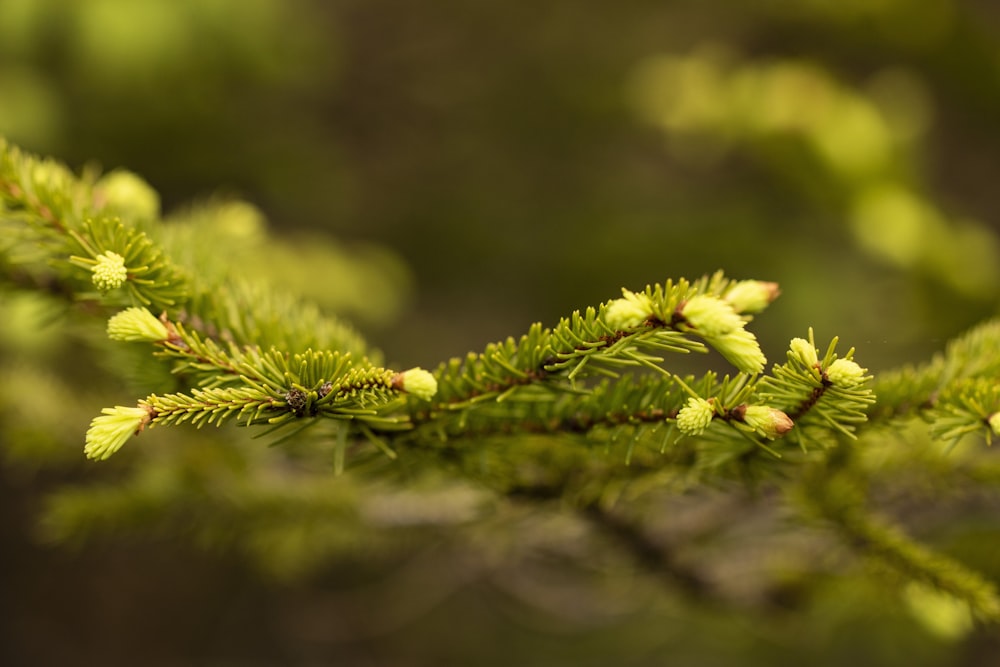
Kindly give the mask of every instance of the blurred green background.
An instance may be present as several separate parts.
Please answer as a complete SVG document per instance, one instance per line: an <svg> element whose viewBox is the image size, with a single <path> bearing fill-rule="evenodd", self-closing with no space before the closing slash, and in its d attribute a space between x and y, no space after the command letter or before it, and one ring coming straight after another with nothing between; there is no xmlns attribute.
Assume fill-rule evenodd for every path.
<svg viewBox="0 0 1000 667"><path fill-rule="evenodd" d="M1000 285L1000 159L1000 6L987 0L769 0L751 3L637 0L590 4L560 0L545 3L259 0L0 0L0 134L32 152L55 156L76 168L89 164L134 170L159 190L167 215L199 199L235 195L259 207L275 235L316 256L277 254L271 267L299 291L355 320L394 364L427 366L617 295L618 289L724 269L730 276L778 281L784 296L754 325L770 358L779 359L788 339L814 326L819 340L839 335L872 371L925 358L955 334L995 312ZM427 594L428 615L441 605L478 620L478 636L454 637L452 650L420 636L419 613L341 630L344 640L327 640L323 616L352 609L353 602L330 602L306 584L288 587L261 582L240 563L138 544L104 553L52 551L29 540L41 489L73 473L26 472L8 468L3 503L4 591L1 643L18 664L72 664L74 650L88 651L110 664L182 664L193 655L206 655L207 664L326 664L336 657L357 664L461 664L482 647L494 647L494 662L536 660L532 664L609 664L599 649L588 663L563 646L583 637L579 622L541 632L477 588ZM785 637L751 638L714 617L697 627L725 638L672 637L635 624L626 629L594 620L593 647L639 647L616 664L672 664L665 650L689 651L699 665L740 664L741 650L772 663L798 660L804 647ZM850 616L851 631L866 651L915 640L910 626L866 637L866 619ZM922 665L979 657L982 649L946 645L917 640ZM852 639L825 637L829 665L855 658ZM353 284L332 266L353 262L371 272ZM332 575L334 588L371 576L362 568ZM870 664L897 664L877 653Z"/></svg>

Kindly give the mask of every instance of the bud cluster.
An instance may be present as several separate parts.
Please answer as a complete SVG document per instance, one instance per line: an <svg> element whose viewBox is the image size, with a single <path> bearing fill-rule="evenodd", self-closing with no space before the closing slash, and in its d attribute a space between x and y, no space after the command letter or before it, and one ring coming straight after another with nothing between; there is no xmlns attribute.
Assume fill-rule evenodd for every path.
<svg viewBox="0 0 1000 667"><path fill-rule="evenodd" d="M854 388L862 384L869 378L866 376L867 370L852 360L847 358L836 359L824 367L819 359L817 350L813 343L803 338L793 338L790 342L788 356L790 360L796 361L810 369L818 369L822 374L823 379L828 385L846 389Z"/></svg>

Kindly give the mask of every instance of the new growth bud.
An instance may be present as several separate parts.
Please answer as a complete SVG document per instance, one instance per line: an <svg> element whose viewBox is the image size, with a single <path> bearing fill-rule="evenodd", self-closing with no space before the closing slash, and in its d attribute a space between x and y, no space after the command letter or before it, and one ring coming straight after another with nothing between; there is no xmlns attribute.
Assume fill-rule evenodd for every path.
<svg viewBox="0 0 1000 667"><path fill-rule="evenodd" d="M744 329L740 328L720 337L707 339L709 343L731 363L738 369L743 372L754 374L762 372L767 362L766 357L761 350L758 342L752 333Z"/></svg>
<svg viewBox="0 0 1000 667"><path fill-rule="evenodd" d="M685 321L713 347L742 372L755 374L763 371L767 359L760 348L755 336L744 328L745 322L728 301L707 295L697 295L680 305L678 311Z"/></svg>
<svg viewBox="0 0 1000 667"><path fill-rule="evenodd" d="M994 412L988 417L987 422L991 430L994 435L1000 435L1000 412Z"/></svg>
<svg viewBox="0 0 1000 667"><path fill-rule="evenodd" d="M147 309L140 307L131 307L120 312L110 318L107 325L107 334L112 340L132 342L158 342L166 340L170 337L170 333L164 323L150 313Z"/></svg>
<svg viewBox="0 0 1000 667"><path fill-rule="evenodd" d="M419 367L397 374L393 380L393 386L426 401L432 399L437 392L437 382L433 374Z"/></svg>
<svg viewBox="0 0 1000 667"><path fill-rule="evenodd" d="M795 424L788 415L780 410L764 406L747 406L734 412L734 416L741 417L743 422L760 434L772 440L782 436L790 431Z"/></svg>
<svg viewBox="0 0 1000 667"><path fill-rule="evenodd" d="M808 367L812 368L819 363L817 350L813 344L802 338L794 338L790 341L789 354L790 358L796 358Z"/></svg>
<svg viewBox="0 0 1000 667"><path fill-rule="evenodd" d="M735 283L724 295L724 299L731 304L734 310L739 313L757 313L762 311L781 294L778 283L753 280L745 280Z"/></svg>
<svg viewBox="0 0 1000 667"><path fill-rule="evenodd" d="M680 431L687 435L697 436L705 431L713 419L715 411L711 401L702 398L692 397L687 400L687 405L679 410L677 417L677 426Z"/></svg>
<svg viewBox="0 0 1000 667"><path fill-rule="evenodd" d="M861 367L854 361L847 359L836 359L826 370L826 376L830 383L837 387L846 388L852 388L862 384L865 380L865 374L867 370Z"/></svg>
<svg viewBox="0 0 1000 667"><path fill-rule="evenodd" d="M102 410L102 415L93 419L86 434L85 454L89 458L95 460L104 460L108 458L120 449L128 439L142 431L152 418L151 409L147 406L141 405L137 407L124 407L106 408Z"/></svg>
<svg viewBox="0 0 1000 667"><path fill-rule="evenodd" d="M116 253L109 251L97 256L96 261L92 268L92 282L102 293L119 287L126 281L128 274L123 257Z"/></svg>
<svg viewBox="0 0 1000 667"><path fill-rule="evenodd" d="M609 327L616 331L620 331L640 326L652 315L652 303L649 297L644 293L635 293L623 288L623 298L616 299L609 302L604 311L605 320Z"/></svg>
<svg viewBox="0 0 1000 667"><path fill-rule="evenodd" d="M737 329L743 329L744 321L729 302L712 296L702 295L697 295L682 304L680 312L689 325L695 329L700 335L707 337L713 337L725 335Z"/></svg>

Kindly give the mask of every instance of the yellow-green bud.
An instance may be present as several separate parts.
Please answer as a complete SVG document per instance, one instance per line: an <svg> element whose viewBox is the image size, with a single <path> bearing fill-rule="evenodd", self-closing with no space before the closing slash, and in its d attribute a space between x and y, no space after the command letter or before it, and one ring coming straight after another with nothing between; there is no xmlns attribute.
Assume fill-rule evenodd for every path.
<svg viewBox="0 0 1000 667"><path fill-rule="evenodd" d="M753 374L762 372L767 362L766 357L762 351L754 334L741 327L721 336L706 338L707 342L712 346L740 371Z"/></svg>
<svg viewBox="0 0 1000 667"><path fill-rule="evenodd" d="M1000 435L1000 412L994 412L988 417L987 421L989 426L991 430L994 435Z"/></svg>
<svg viewBox="0 0 1000 667"><path fill-rule="evenodd" d="M127 280L128 274L123 257L116 253L109 251L97 256L96 261L92 268L92 282L100 291L105 292L120 287Z"/></svg>
<svg viewBox="0 0 1000 667"><path fill-rule="evenodd" d="M793 338L790 343L789 352L789 356L797 358L808 367L813 367L819 363L817 350L813 344L802 338Z"/></svg>
<svg viewBox="0 0 1000 667"><path fill-rule="evenodd" d="M780 410L764 406L748 406L738 412L736 416L741 416L743 422L765 437L772 440L782 436L793 428L794 423L788 415Z"/></svg>
<svg viewBox="0 0 1000 667"><path fill-rule="evenodd" d="M704 432L711 422L715 414L714 408L711 402L705 399L694 397L690 397L687 402L686 406L680 409L677 415L677 426L680 431L687 435L697 436Z"/></svg>
<svg viewBox="0 0 1000 667"><path fill-rule="evenodd" d="M400 389L417 397L423 400L431 400L437 392L437 383L436 379L432 373L423 369L418 367L406 371L398 374L392 383Z"/></svg>
<svg viewBox="0 0 1000 667"><path fill-rule="evenodd" d="M605 320L609 327L616 331L628 329L640 326L652 315L652 303L649 297L644 293L635 293L623 288L623 298L613 300L607 304L604 312Z"/></svg>
<svg viewBox="0 0 1000 667"><path fill-rule="evenodd" d="M58 163L49 160L45 160L36 163L32 169L31 178L36 188L40 187L56 189L57 188L62 189L70 179L70 175L65 167Z"/></svg>
<svg viewBox="0 0 1000 667"><path fill-rule="evenodd" d="M744 327L744 321L729 302L712 296L704 295L696 295L683 304L681 308L681 314L687 322L691 326L701 335L707 337L721 336Z"/></svg>
<svg viewBox="0 0 1000 667"><path fill-rule="evenodd" d="M735 283L724 295L724 299L730 303L735 311L739 313L757 313L763 310L780 295L780 289L778 283L753 280L746 280Z"/></svg>
<svg viewBox="0 0 1000 667"><path fill-rule="evenodd" d="M95 192L99 204L111 207L121 214L138 219L154 219L159 216L160 206L159 195L147 182L135 174L127 171L115 171L103 177L95 186Z"/></svg>
<svg viewBox="0 0 1000 667"><path fill-rule="evenodd" d="M107 325L108 336L113 340L132 342L158 342L166 340L170 337L170 333L165 324L146 309L141 307L130 307L118 313L110 318Z"/></svg>
<svg viewBox="0 0 1000 667"><path fill-rule="evenodd" d="M106 408L102 410L102 415L93 419L86 434L85 454L89 458L95 460L103 460L108 458L120 449L128 439L142 431L152 418L150 407L140 405L139 407L129 407L117 406L113 408Z"/></svg>
<svg viewBox="0 0 1000 667"><path fill-rule="evenodd" d="M848 359L836 359L826 370L826 378L835 386L843 388L851 388L864 383L866 370L853 361Z"/></svg>

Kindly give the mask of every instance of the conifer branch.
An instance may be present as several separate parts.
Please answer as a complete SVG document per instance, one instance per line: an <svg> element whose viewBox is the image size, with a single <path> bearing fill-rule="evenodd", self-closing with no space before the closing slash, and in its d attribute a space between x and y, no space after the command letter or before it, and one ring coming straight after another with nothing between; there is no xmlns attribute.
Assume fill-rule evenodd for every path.
<svg viewBox="0 0 1000 667"><path fill-rule="evenodd" d="M879 375L878 382L880 401L871 418L878 424L916 417L929 421L931 435L952 446L967 435L977 434L989 444L1000 431L1000 383L1000 320L993 319L980 324L949 343L945 351L921 366L909 366Z"/></svg>
<svg viewBox="0 0 1000 667"><path fill-rule="evenodd" d="M751 313L761 312L778 293L776 284L756 281L732 282L719 273L692 283L685 280L649 286L639 293L623 290L623 297L566 317L551 329L535 323L523 337L489 345L484 352L450 360L436 370L439 392L430 406L422 406L414 416L416 425L429 424L440 435L464 433L468 428L489 429L510 432L520 429L556 429L567 426L576 431L612 421L639 423L674 417L682 405L676 400L664 405L662 394L677 381L663 365L663 352L683 353L708 351L701 339L717 349L747 374L762 370L764 359L753 335L743 328ZM636 386L622 379L622 372L646 370L663 376ZM589 388L585 380L596 375L615 379ZM528 404L529 408L495 408L492 403ZM743 415L723 411L719 414L743 423ZM615 406L605 405L609 394ZM616 393L610 394L607 387L616 386Z"/></svg>
<svg viewBox="0 0 1000 667"><path fill-rule="evenodd" d="M929 364L882 375L872 391L873 377L854 360L854 348L839 353L837 337L820 353L813 334L791 340L786 360L765 372L766 360L748 323L779 295L776 284L754 280L734 281L719 273L696 280L668 280L570 314L549 327L534 323L527 332L442 363L434 371L390 369L355 329L312 305L236 276L237 269L200 273L197 256L184 250L199 243L198 225L171 227L161 222L155 192L127 174L73 176L65 167L30 156L0 141L0 252L5 280L97 306L89 310L106 320L111 340L147 346L151 356L178 379L179 388L138 398L132 405L104 409L85 434L85 454L92 459L105 460L144 430L158 426L239 424L287 431L329 420L335 469L341 470L348 448L456 467L467 477L483 476L498 495L569 498L590 519L654 567L673 568L668 553L656 550L641 526L623 522L598 503L607 488L624 480L648 483L660 472L710 479L760 460L786 470L806 460L821 471L871 417L873 426L915 417L928 419L932 437L950 444L971 433L990 439L1000 431L1000 320L985 324L954 342ZM1000 620L1000 603L989 581L924 547L872 513L859 493L841 493L835 474L810 487L812 505L851 543L910 578L964 602L982 619ZM494 444L513 434L560 435L555 462L516 461ZM732 373L677 376L671 366L671 355L712 350L731 363ZM587 459L588 443L616 453L613 458ZM685 584L701 596L704 585L694 573ZM786 436L803 446L799 452L784 446ZM806 451L813 442L827 447L825 452ZM547 448L556 438L537 438Z"/></svg>
<svg viewBox="0 0 1000 667"><path fill-rule="evenodd" d="M836 337L832 339L823 357L819 355L811 328L807 339L797 338L792 339L785 364L774 366L771 375L762 379L760 394L764 401L786 412L796 425L795 433L804 446L810 439L828 443L839 434L853 439L856 426L867 421L867 409L877 401L873 391L866 386L873 378L853 360L854 348L849 349L841 358L836 351L838 341Z"/></svg>
<svg viewBox="0 0 1000 667"><path fill-rule="evenodd" d="M844 467L822 474L823 479L808 479L802 488L811 508L824 518L852 545L868 557L884 564L902 576L903 580L919 582L968 606L973 615L981 621L995 623L1000 621L1000 597L994 584L963 565L916 542L906 535L903 530L878 516L866 507L866 500L857 477L848 475Z"/></svg>
<svg viewBox="0 0 1000 667"><path fill-rule="evenodd" d="M168 261L140 226L124 224L114 213L120 207L112 194L113 178L99 181L91 174L78 179L63 165L23 153L0 138L0 228L11 237L16 251L29 254L18 264L53 267L58 277L78 298L105 302L111 305L142 304L160 309L175 305L187 292L187 279L183 271ZM31 257L31 252L45 253L39 257ZM119 266L108 273L114 262Z"/></svg>
<svg viewBox="0 0 1000 667"><path fill-rule="evenodd" d="M245 424L328 417L367 421L360 436L416 428L408 437L459 437L475 432L632 430L634 441L664 424L671 426L665 444L682 437L698 437L718 423L729 436L762 444L792 431L850 434L874 398L862 385L871 379L847 356L837 359L833 343L822 361L803 361L804 345L769 377L760 376L766 361L747 323L779 294L775 283L729 280L720 273L696 281L670 280L572 314L550 328L535 324L522 337L491 344L483 352L445 362L431 375L417 369L401 374L378 366L378 355L350 328L303 305L220 272L195 285L190 277L197 268L173 263L168 255L184 256L183 248L197 245L194 226L158 226L158 198L141 180L124 173L77 178L61 165L42 161L5 144L0 147L0 192L3 196L3 221L58 240L53 259L64 256L63 274L74 285L69 267L86 270L87 281L74 283L75 296L110 305L133 305L110 318L109 336L125 341L148 341L177 377L187 380L192 391L144 398L138 405L151 411L149 425L221 423L234 418ZM735 366L737 374L719 381L711 374L684 382L670 373L667 355L706 351L711 346Z"/></svg>

